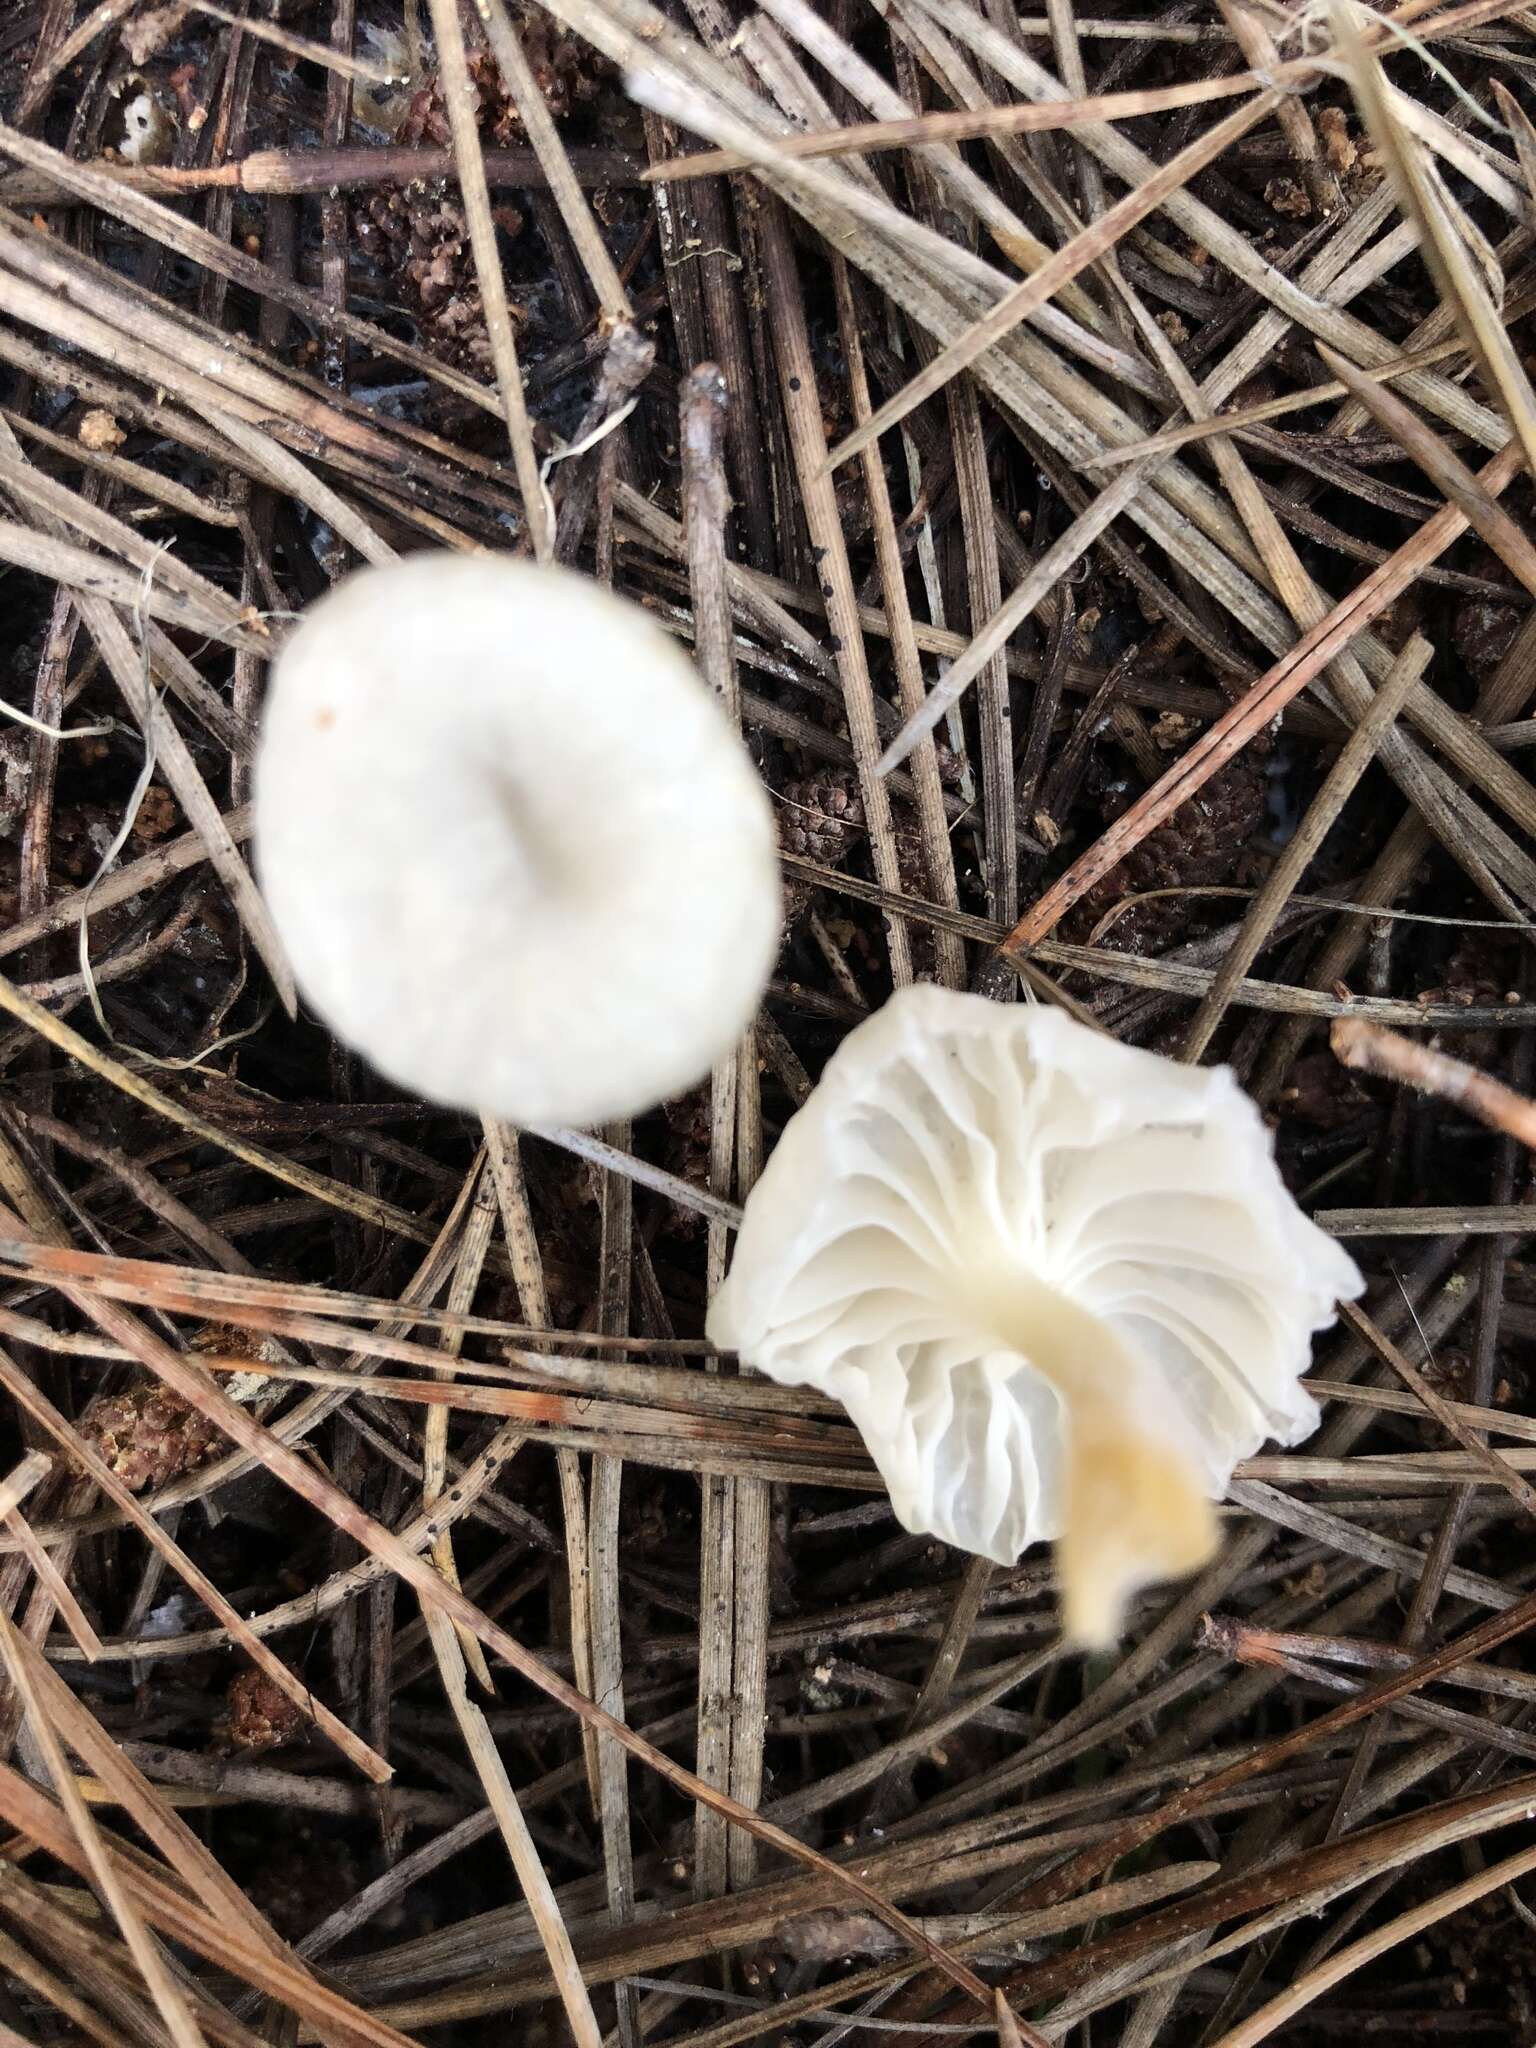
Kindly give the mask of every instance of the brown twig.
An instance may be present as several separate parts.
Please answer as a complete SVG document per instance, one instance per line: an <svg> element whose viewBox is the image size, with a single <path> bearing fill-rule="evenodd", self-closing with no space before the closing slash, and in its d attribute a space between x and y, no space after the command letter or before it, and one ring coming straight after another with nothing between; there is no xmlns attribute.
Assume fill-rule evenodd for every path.
<svg viewBox="0 0 1536 2048"><path fill-rule="evenodd" d="M1536 1104L1493 1077L1457 1059L1383 1027L1345 1015L1337 1019L1330 1028L1330 1041L1335 1057L1346 1067L1398 1082L1457 1105L1486 1125L1516 1138L1536 1150Z"/></svg>
<svg viewBox="0 0 1536 2048"><path fill-rule="evenodd" d="M89 168L124 189L171 197L181 193L234 189L261 196L299 196L336 189L339 193L395 185L403 187L456 176L457 163L452 149L387 146L280 148L258 151L216 166L181 168L111 164ZM637 183L643 167L638 159L623 151L577 147L566 152L577 187L591 190ZM42 168L0 177L0 203L22 207L74 202L78 189L73 168L67 183ZM549 175L533 149L492 149L482 153L488 183L495 189L537 188L548 183Z"/></svg>

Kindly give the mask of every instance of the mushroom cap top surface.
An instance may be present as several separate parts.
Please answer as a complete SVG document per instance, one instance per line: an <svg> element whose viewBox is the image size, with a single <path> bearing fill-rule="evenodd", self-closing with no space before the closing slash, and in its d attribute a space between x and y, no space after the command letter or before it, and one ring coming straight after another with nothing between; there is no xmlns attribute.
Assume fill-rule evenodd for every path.
<svg viewBox="0 0 1536 2048"><path fill-rule="evenodd" d="M303 994L325 1022L388 1077L433 1101L525 1124L588 1124L639 1112L698 1081L752 1019L778 947L780 903L776 841L768 799L742 743L680 646L641 609L577 573L504 557L439 553L355 572L317 602L278 655L265 710L253 792L259 876Z"/></svg>
<svg viewBox="0 0 1536 2048"><path fill-rule="evenodd" d="M1194 1068L1116 1042L1053 1008L1009 1005L920 985L900 992L842 1043L809 1100L790 1121L748 1201L730 1272L709 1310L708 1336L781 1383L813 1385L839 1399L861 1431L904 1525L1006 1564L1030 1543L1063 1535L1068 1433L1126 1427L1146 1442L1174 1446L1210 1498L1220 1498L1236 1464L1270 1438L1294 1444L1317 1426L1317 1408L1298 1380L1310 1360L1310 1339L1363 1284L1352 1259L1300 1212L1279 1176L1266 1126L1227 1068Z"/></svg>

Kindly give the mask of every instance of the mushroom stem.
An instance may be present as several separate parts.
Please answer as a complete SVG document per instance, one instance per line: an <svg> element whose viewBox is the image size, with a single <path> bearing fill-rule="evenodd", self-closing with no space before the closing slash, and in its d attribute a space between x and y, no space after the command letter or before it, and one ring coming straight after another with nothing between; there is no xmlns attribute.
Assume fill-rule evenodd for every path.
<svg viewBox="0 0 1536 2048"><path fill-rule="evenodd" d="M1082 1649L1107 1649L1117 1641L1127 1600L1143 1585L1189 1573L1211 1558L1217 1546L1217 1517L1186 1455L1162 1438L1143 1430L1101 1402L1076 1402L1071 1408L1063 1533L1055 1546L1063 1632L1070 1643Z"/></svg>
<svg viewBox="0 0 1536 2048"><path fill-rule="evenodd" d="M1030 1275L1018 1273L1002 1283L1008 1341L1057 1390L1065 1411L1067 1449L1062 1532L1056 1550L1063 1628L1070 1643L1085 1649L1108 1648L1117 1640L1127 1599L1141 1586L1191 1571L1210 1559L1218 1543L1215 1512L1189 1456L1148 1416L1155 1416L1157 1395L1134 1354L1105 1321Z"/></svg>

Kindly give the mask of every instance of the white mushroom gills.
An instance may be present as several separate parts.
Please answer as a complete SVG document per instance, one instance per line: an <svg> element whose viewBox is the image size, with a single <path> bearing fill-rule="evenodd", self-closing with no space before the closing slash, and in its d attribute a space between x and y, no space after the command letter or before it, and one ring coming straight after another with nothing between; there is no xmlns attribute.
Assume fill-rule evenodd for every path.
<svg viewBox="0 0 1536 2048"><path fill-rule="evenodd" d="M505 557L428 554L353 574L311 608L277 659L263 722L254 787L257 870L303 995L324 1022L390 1080L436 1102L523 1124L588 1125L641 1112L700 1080L752 1019L777 950L780 914L776 843L767 796L739 739L680 647L644 611L580 575Z"/></svg>
<svg viewBox="0 0 1536 2048"><path fill-rule="evenodd" d="M748 1202L730 1274L709 1309L709 1337L782 1383L813 1385L839 1399L860 1429L904 1525L1008 1565L1032 1542L1055 1540L1065 1632L1083 1647L1112 1643L1135 1590L1197 1568L1216 1548L1218 1502L1237 1462L1270 1438L1292 1445L1316 1427L1317 1408L1301 1384L1312 1337L1363 1284L1351 1259L1300 1212L1281 1181L1263 1121L1226 1068L1193 1069L1116 1042L1058 1012L919 987L900 992L842 1044L808 1103L790 1122Z"/></svg>

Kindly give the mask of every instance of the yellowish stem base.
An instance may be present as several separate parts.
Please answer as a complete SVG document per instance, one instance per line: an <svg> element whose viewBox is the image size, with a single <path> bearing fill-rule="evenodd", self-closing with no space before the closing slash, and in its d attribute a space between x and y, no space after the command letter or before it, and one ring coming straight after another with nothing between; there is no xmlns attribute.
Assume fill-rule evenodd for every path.
<svg viewBox="0 0 1536 2048"><path fill-rule="evenodd" d="M1086 1416L1079 1407L1071 1422L1064 1532L1056 1547L1063 1630L1070 1643L1085 1649L1107 1649L1117 1641L1127 1599L1142 1586L1193 1571L1209 1560L1217 1548L1218 1532L1214 1505L1203 1493L1190 1462L1179 1450L1095 1406Z"/></svg>
<svg viewBox="0 0 1536 2048"><path fill-rule="evenodd" d="M1136 1415L1156 1399L1138 1362L1109 1324L1027 1271L1011 1265L969 1281L965 1300L969 1313L985 1316L1004 1341L1055 1387L1063 1399L1068 1447L1063 1534L1056 1547L1064 1632L1072 1643L1085 1648L1107 1648L1117 1639L1126 1601L1140 1586L1195 1570L1213 1555L1217 1545L1216 1515L1188 1458L1161 1435L1136 1426Z"/></svg>

